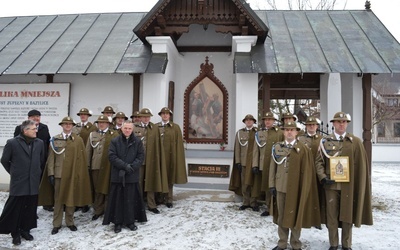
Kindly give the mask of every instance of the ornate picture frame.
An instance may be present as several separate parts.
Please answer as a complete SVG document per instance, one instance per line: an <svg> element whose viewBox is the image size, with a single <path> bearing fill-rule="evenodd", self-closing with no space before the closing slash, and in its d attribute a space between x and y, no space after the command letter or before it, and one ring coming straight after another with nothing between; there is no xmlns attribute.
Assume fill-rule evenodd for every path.
<svg viewBox="0 0 400 250"><path fill-rule="evenodd" d="M205 62L201 64L199 76L194 79L187 87L184 94L184 138L187 143L217 144L226 143L228 142L227 134L228 114L228 93L225 87L219 79L214 75L213 64L210 64L207 56Z"/></svg>

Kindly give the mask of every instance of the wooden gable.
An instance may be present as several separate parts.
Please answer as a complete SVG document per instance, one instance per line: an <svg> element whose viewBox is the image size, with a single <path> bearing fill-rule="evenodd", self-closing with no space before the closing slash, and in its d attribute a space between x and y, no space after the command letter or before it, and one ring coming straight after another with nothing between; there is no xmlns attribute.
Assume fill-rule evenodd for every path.
<svg viewBox="0 0 400 250"><path fill-rule="evenodd" d="M249 5L242 0L160 0L152 9L141 21L134 29L135 34L140 38L143 43L147 43L146 36L170 36L175 43L180 38L183 33L188 33L190 24L197 24L202 25L206 29L209 24L214 24L216 33L230 33L235 36L241 36L254 35L258 36L257 43L263 44L268 32L268 28L249 6Z"/></svg>

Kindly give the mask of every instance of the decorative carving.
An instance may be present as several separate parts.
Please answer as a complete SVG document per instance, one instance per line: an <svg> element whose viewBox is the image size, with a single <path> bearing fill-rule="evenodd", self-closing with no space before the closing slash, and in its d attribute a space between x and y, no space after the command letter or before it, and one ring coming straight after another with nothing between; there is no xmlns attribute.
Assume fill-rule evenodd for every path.
<svg viewBox="0 0 400 250"><path fill-rule="evenodd" d="M169 0L159 1L159 2L134 29L135 34L144 42L146 42L145 36L169 36L173 37L175 42L184 33L189 32L189 26L193 24L207 25L211 24L215 25L215 32L227 33L229 32L233 35L255 35L259 36L258 42L263 43L268 33L268 29L265 24L261 21L247 3L240 0L177 0L173 1Z"/></svg>
<svg viewBox="0 0 400 250"><path fill-rule="evenodd" d="M214 74L214 65L209 63L208 57L206 57L205 62L200 65L200 71L199 76L192 81L186 89L184 96L184 138L187 143L207 143L214 144L227 143L228 141L227 134L228 122L228 93L225 87L221 82Z"/></svg>

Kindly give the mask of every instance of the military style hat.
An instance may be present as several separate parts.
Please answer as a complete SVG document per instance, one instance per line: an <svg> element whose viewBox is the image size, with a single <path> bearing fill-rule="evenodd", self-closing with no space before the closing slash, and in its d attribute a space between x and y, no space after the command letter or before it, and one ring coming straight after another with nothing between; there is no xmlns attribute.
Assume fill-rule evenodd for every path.
<svg viewBox="0 0 400 250"><path fill-rule="evenodd" d="M262 120L267 119L272 119L277 120L272 112L266 112L262 118Z"/></svg>
<svg viewBox="0 0 400 250"><path fill-rule="evenodd" d="M30 110L28 113L28 117L33 116L41 116L41 113L37 110L33 109L35 110Z"/></svg>
<svg viewBox="0 0 400 250"><path fill-rule="evenodd" d="M138 111L134 111L132 115L130 117L131 119L135 117L139 117L140 116L140 112Z"/></svg>
<svg viewBox="0 0 400 250"><path fill-rule="evenodd" d="M244 124L245 122L245 120L249 119L254 121L254 123L256 123L256 119L252 116L254 115L249 114L248 113L242 121Z"/></svg>
<svg viewBox="0 0 400 250"><path fill-rule="evenodd" d="M60 125L68 123L72 123L74 127L76 124L75 122L71 117L67 116L66 118L65 116L59 124Z"/></svg>
<svg viewBox="0 0 400 250"><path fill-rule="evenodd" d="M123 119L128 120L128 116L127 118L125 114L123 113L125 112L118 112L113 119L114 120L117 118L125 118Z"/></svg>
<svg viewBox="0 0 400 250"><path fill-rule="evenodd" d="M306 120L305 125L311 125L313 124L318 125L320 124L319 119L312 116L308 116Z"/></svg>
<svg viewBox="0 0 400 250"><path fill-rule="evenodd" d="M139 116L142 117L146 117L153 116L151 110L147 108L144 108L140 110L140 112Z"/></svg>
<svg viewBox="0 0 400 250"><path fill-rule="evenodd" d="M100 113L104 114L105 112L110 113L116 114L115 113L115 112L111 106L106 106L102 112Z"/></svg>
<svg viewBox="0 0 400 250"><path fill-rule="evenodd" d="M296 122L288 122L284 124L281 128L282 130L287 129L297 129L295 130L300 131L300 128L298 127Z"/></svg>
<svg viewBox="0 0 400 250"><path fill-rule="evenodd" d="M87 116L92 116L92 112L90 111L86 108L81 108L77 114L79 116L82 114L89 115Z"/></svg>
<svg viewBox="0 0 400 250"><path fill-rule="evenodd" d="M350 115L343 112L339 112L335 113L335 114L333 118L330 122L339 121L344 121L351 122L351 118Z"/></svg>
<svg viewBox="0 0 400 250"><path fill-rule="evenodd" d="M170 113L168 114L173 115L173 112L167 107L163 107L158 114L160 117L161 115L161 113Z"/></svg>
<svg viewBox="0 0 400 250"><path fill-rule="evenodd" d="M287 112L283 114L281 118L282 123L284 120L284 119L289 118L293 118L295 122L297 119L297 117L291 113L289 112Z"/></svg>
<svg viewBox="0 0 400 250"><path fill-rule="evenodd" d="M96 121L94 122L97 123L101 122L110 123L109 117L104 115L100 115Z"/></svg>

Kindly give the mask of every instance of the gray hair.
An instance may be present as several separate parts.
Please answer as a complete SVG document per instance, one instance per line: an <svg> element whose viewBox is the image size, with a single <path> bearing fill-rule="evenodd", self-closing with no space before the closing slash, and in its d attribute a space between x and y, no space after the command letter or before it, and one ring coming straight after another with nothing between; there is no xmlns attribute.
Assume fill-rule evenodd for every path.
<svg viewBox="0 0 400 250"><path fill-rule="evenodd" d="M31 120L24 120L21 125L21 131L22 131L26 130L29 126L34 125L36 128L36 124L35 121Z"/></svg>
<svg viewBox="0 0 400 250"><path fill-rule="evenodd" d="M126 124L132 124L133 128L134 127L134 123L130 120L127 120L123 122L122 125L123 126Z"/></svg>

